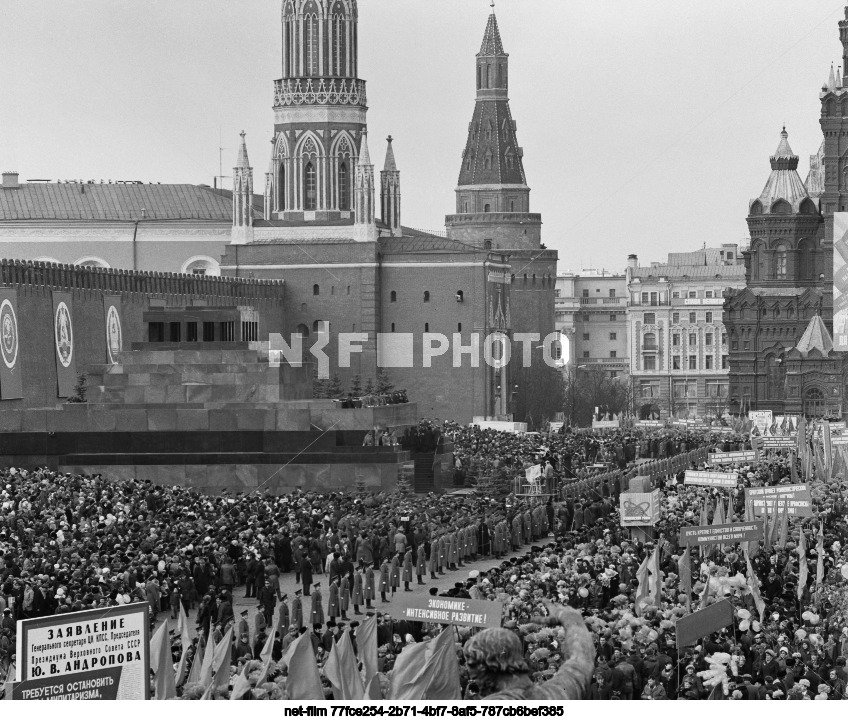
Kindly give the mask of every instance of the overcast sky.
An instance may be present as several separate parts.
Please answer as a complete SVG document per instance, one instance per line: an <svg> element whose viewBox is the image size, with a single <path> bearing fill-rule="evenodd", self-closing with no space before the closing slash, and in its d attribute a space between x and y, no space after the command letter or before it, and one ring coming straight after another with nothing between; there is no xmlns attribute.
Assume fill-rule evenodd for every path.
<svg viewBox="0 0 848 721"><path fill-rule="evenodd" d="M624 268L627 253L637 253L643 262L663 259L668 252L745 239L747 201L762 191L784 121L804 178L821 140L818 94L833 62L842 62L837 24L845 4L837 0L498 0L497 11L504 47L510 54L511 104L531 191L531 210L543 213L543 241L560 252L559 271L593 267ZM244 128L258 188L262 188L273 127L273 80L280 77L280 0L0 0L0 165L26 178L96 178L211 184L218 171L219 128L224 140L224 174L231 175L239 132ZM404 224L424 229L443 229L444 215L454 211L454 189L474 100L474 56L479 49L489 10L488 0L359 0L360 75L368 84L371 155L381 168L387 134L392 134L401 175Z"/></svg>

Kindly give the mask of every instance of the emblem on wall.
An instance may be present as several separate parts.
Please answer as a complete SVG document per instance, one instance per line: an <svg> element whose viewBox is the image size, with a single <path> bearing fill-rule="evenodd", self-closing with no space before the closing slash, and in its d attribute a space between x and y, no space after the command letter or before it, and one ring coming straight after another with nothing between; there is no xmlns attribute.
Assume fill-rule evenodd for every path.
<svg viewBox="0 0 848 721"><path fill-rule="evenodd" d="M110 363L114 364L117 363L117 355L122 349L122 330L120 317L115 306L110 306L107 315L106 327L107 335L107 349Z"/></svg>
<svg viewBox="0 0 848 721"><path fill-rule="evenodd" d="M60 302L57 307L54 322L54 330L57 353L61 364L66 368L70 366L72 360L74 347L73 344L73 332L71 318L69 310L67 306L64 302Z"/></svg>
<svg viewBox="0 0 848 721"><path fill-rule="evenodd" d="M15 366L18 353L19 344L17 320L14 310L10 301L7 299L0 304L0 350L4 362L7 368L11 369Z"/></svg>

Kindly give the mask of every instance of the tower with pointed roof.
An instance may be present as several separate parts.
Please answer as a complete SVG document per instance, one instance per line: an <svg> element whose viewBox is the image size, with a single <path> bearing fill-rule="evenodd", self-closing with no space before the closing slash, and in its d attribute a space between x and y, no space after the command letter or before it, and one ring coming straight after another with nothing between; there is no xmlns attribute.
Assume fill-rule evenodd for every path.
<svg viewBox="0 0 848 721"><path fill-rule="evenodd" d="M356 0L282 0L282 76L274 85L274 144L271 157L271 184L266 190L266 221L312 224L353 222L353 193L358 152L366 126L367 101L365 81L358 78L358 13Z"/></svg>
<svg viewBox="0 0 848 721"><path fill-rule="evenodd" d="M488 19L481 47L477 54L475 71L476 101L466 140L456 193L456 213L446 217L448 236L462 241L482 244L489 240L493 248L526 249L540 248L542 215L530 212L530 192L523 168L523 149L518 145L517 126L511 115L509 100L509 56L504 49L495 12L493 8Z"/></svg>
<svg viewBox="0 0 848 721"><path fill-rule="evenodd" d="M354 240L359 242L376 241L378 237L375 214L375 189L374 166L371 162L367 139L367 133L363 131L358 161L356 166L354 199L355 203Z"/></svg>
<svg viewBox="0 0 848 721"><path fill-rule="evenodd" d="M397 167L392 144L393 139L390 135L387 139L387 147L384 168L381 172L381 220L394 238L402 235L401 224L401 213L400 174Z"/></svg>
<svg viewBox="0 0 848 721"><path fill-rule="evenodd" d="M233 225L231 239L232 244L246 244L253 241L254 224L253 197L253 170L249 163L244 130L240 135L241 139L236 164L233 170Z"/></svg>

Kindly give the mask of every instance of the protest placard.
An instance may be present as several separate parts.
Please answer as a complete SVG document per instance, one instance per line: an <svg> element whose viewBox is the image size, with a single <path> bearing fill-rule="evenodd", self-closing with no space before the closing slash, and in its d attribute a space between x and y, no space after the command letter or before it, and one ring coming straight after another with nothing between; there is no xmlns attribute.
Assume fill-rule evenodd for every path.
<svg viewBox="0 0 848 721"><path fill-rule="evenodd" d="M686 470L684 484L730 488L735 488L738 481L738 474L734 472L727 473L708 471L700 471Z"/></svg>
<svg viewBox="0 0 848 721"><path fill-rule="evenodd" d="M679 535L679 542L680 546L696 545L700 546L721 543L731 543L761 540L763 536L763 521L750 521L746 522L723 524L708 526L699 526L681 527Z"/></svg>
<svg viewBox="0 0 848 721"><path fill-rule="evenodd" d="M755 450L746 450L742 451L709 453L708 457L710 465L741 463L749 463L758 461L758 452Z"/></svg>
<svg viewBox="0 0 848 721"><path fill-rule="evenodd" d="M426 623L439 623L463 626L500 628L503 611L503 603L495 602L445 597L432 597L424 599L411 599L406 602L400 613L401 617L408 620Z"/></svg>
<svg viewBox="0 0 848 721"><path fill-rule="evenodd" d="M16 680L11 697L16 700L96 700L149 699L149 605L144 602L18 621Z"/></svg>
<svg viewBox="0 0 848 721"><path fill-rule="evenodd" d="M770 515L776 511L782 513L784 507L788 508L788 515L793 516L812 517L812 505L810 489L808 484L796 484L794 485L770 486L745 489L746 501L751 500L754 512L758 515L763 515L766 508Z"/></svg>
<svg viewBox="0 0 848 721"><path fill-rule="evenodd" d="M622 527L645 526L652 526L659 520L661 507L660 490L656 488L653 492L643 493L632 492L628 493L622 493L620 497L620 515Z"/></svg>

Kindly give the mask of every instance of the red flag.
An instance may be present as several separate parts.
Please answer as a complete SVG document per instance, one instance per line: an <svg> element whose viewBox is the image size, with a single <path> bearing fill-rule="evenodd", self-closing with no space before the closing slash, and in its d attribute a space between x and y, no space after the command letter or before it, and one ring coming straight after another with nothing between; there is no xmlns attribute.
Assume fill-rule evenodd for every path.
<svg viewBox="0 0 848 721"><path fill-rule="evenodd" d="M642 562L636 573L638 581L635 603L635 611L638 616L642 616L642 607L645 600L650 597L649 582L649 571L648 566L650 557L646 557Z"/></svg>
<svg viewBox="0 0 848 721"><path fill-rule="evenodd" d="M164 700L176 698L176 688L167 621L157 630L150 642L150 666L155 675L155 700Z"/></svg>
<svg viewBox="0 0 848 721"><path fill-rule="evenodd" d="M207 647L205 637L199 637L195 653L186 683L186 684L199 683L201 678L201 671L204 665ZM212 651L210 646L209 655ZM211 654L209 660L211 664Z"/></svg>
<svg viewBox="0 0 848 721"><path fill-rule="evenodd" d="M820 521L820 527L817 536L817 544L816 548L817 558L816 583L816 592L820 594L824 578L824 549L823 522Z"/></svg>
<svg viewBox="0 0 848 721"><path fill-rule="evenodd" d="M339 640L334 640L332 648L324 666L324 672L333 689L334 699L338 701L343 700L363 700L365 695L364 686L357 667L356 658L347 629Z"/></svg>
<svg viewBox="0 0 848 721"><path fill-rule="evenodd" d="M359 660L362 662L363 668L364 681L366 685L378 674L377 617L371 616L360 625L356 635Z"/></svg>
<svg viewBox="0 0 848 721"><path fill-rule="evenodd" d="M807 559L807 545L802 522L800 526L800 532L798 548L799 562L799 575L797 591L797 596L800 601L806 587L809 573Z"/></svg>
<svg viewBox="0 0 848 721"><path fill-rule="evenodd" d="M765 609L765 605L760 593L760 584L755 572L752 567L748 553L744 551L746 563L748 584L758 612L760 623L762 623Z"/></svg>
<svg viewBox="0 0 848 721"><path fill-rule="evenodd" d="M432 640L407 646L397 658L392 674L390 699L395 700L461 700L460 672L455 649L453 628L447 625L440 635Z"/></svg>
<svg viewBox="0 0 848 721"><path fill-rule="evenodd" d="M288 667L286 682L289 695L292 700L324 700L325 698L311 641L308 634L302 634L287 648L280 662Z"/></svg>
<svg viewBox="0 0 848 721"><path fill-rule="evenodd" d="M680 579L680 585L681 591L685 594L686 598L685 604L687 612L691 612L692 577L690 551L690 547L688 545L679 559L678 564Z"/></svg>
<svg viewBox="0 0 848 721"><path fill-rule="evenodd" d="M187 660L189 651L191 644L191 635L188 620L182 602L179 603L179 619L177 629L178 634L180 635L182 648L177 674L177 685L180 686L185 683L188 670Z"/></svg>
<svg viewBox="0 0 848 721"><path fill-rule="evenodd" d="M234 627L231 626L220 643L216 645L213 660L213 668L214 676L212 682L212 686L213 690L221 690L226 691L229 685L230 678Z"/></svg>
<svg viewBox="0 0 848 721"><path fill-rule="evenodd" d="M235 677L232 690L230 694L229 700L241 700L247 693L251 691L251 684L247 677L247 672L248 664L245 663L241 672Z"/></svg>
<svg viewBox="0 0 848 721"><path fill-rule="evenodd" d="M789 514L788 509L788 502L784 502L783 507L783 512L781 517L780 532L777 547L784 549L788 540Z"/></svg>

